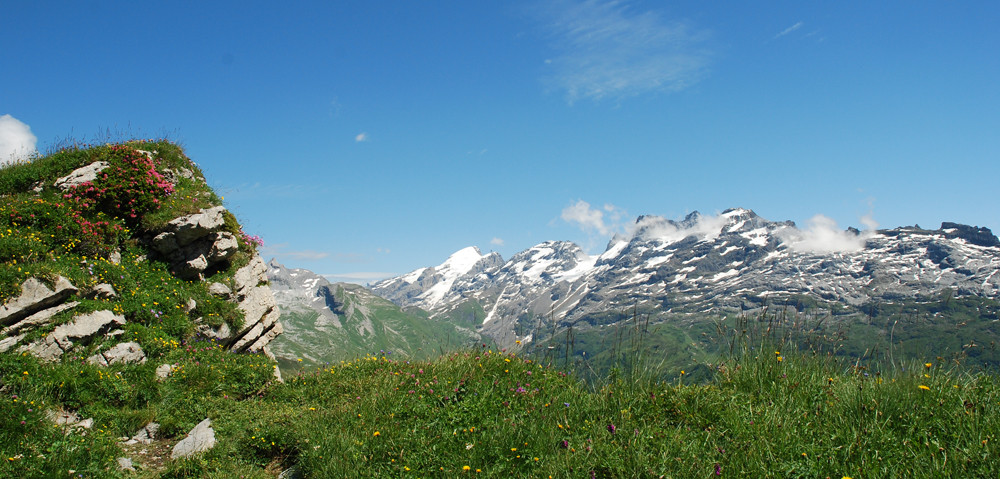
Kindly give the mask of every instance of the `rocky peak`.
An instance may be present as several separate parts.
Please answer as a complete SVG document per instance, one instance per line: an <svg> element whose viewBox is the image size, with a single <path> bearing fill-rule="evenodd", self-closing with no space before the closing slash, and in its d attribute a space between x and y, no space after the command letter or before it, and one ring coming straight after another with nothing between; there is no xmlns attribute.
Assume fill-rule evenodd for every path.
<svg viewBox="0 0 1000 479"><path fill-rule="evenodd" d="M947 236L960 238L978 246L991 247L1000 246L1000 240L992 232L989 228L972 226L950 222L942 222L941 229Z"/></svg>

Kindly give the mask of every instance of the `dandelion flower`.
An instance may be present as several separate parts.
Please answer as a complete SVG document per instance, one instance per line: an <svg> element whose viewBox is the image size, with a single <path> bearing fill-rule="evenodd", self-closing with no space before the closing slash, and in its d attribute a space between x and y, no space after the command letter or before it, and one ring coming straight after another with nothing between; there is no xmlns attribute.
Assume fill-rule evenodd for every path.
<svg viewBox="0 0 1000 479"><path fill-rule="evenodd" d="M380 436L380 432L379 431L375 431L373 434L374 437Z"/></svg>
<svg viewBox="0 0 1000 479"><path fill-rule="evenodd" d="M467 471L471 470L471 467L467 465L465 465L462 467L463 471Z"/></svg>
<svg viewBox="0 0 1000 479"><path fill-rule="evenodd" d="M930 390L930 388L928 386L924 385L919 385L918 388L922 390Z"/></svg>

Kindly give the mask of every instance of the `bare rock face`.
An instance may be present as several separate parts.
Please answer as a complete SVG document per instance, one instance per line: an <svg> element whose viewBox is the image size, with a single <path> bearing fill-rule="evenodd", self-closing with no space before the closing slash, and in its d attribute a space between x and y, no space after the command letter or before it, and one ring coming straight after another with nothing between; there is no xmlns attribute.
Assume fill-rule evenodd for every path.
<svg viewBox="0 0 1000 479"><path fill-rule="evenodd" d="M193 241L221 228L224 223L224 219L223 214L226 209L222 206L217 206L212 208L204 209L198 213L177 218L168 223L168 231L172 231L176 236L177 241L179 245L189 244Z"/></svg>
<svg viewBox="0 0 1000 479"><path fill-rule="evenodd" d="M0 336L9 336L29 331L48 324L57 313L71 309L81 303L74 301L60 304L37 312L25 318L20 321L2 329Z"/></svg>
<svg viewBox="0 0 1000 479"><path fill-rule="evenodd" d="M9 326L37 312L57 305L63 302L71 295L79 291L65 278L59 275L52 289L36 278L29 278L21 286L21 295L0 307L0 325Z"/></svg>
<svg viewBox="0 0 1000 479"><path fill-rule="evenodd" d="M216 282L209 284L208 288L210 293L218 297L228 297L232 292L230 288L224 284Z"/></svg>
<svg viewBox="0 0 1000 479"><path fill-rule="evenodd" d="M145 444L149 444L158 437L159 423L151 422L137 431L131 438L123 442L129 445L138 443Z"/></svg>
<svg viewBox="0 0 1000 479"><path fill-rule="evenodd" d="M63 431L67 433L77 429L88 429L92 428L94 422L93 418L82 419L74 412L59 409L57 410L47 410L44 415L57 426L61 426Z"/></svg>
<svg viewBox="0 0 1000 479"><path fill-rule="evenodd" d="M210 339L213 339L217 341L225 341L232 338L233 334L230 328L227 324L223 323L221 326L215 327L205 324L198 325L196 329L198 333Z"/></svg>
<svg viewBox="0 0 1000 479"><path fill-rule="evenodd" d="M37 278L28 278L21 286L21 294L0 307L0 343L0 353L10 350L24 339L26 332L48 325L56 314L71 309L79 304L79 302L65 302L70 296L79 291L66 278L59 276L51 289Z"/></svg>
<svg viewBox="0 0 1000 479"><path fill-rule="evenodd" d="M237 252L239 245L236 237L231 232L221 231L225 224L225 209L222 205L202 210L198 213L177 218L168 223L166 229L152 239L152 247L170 261L173 273L183 279L201 279L204 271L230 258Z"/></svg>
<svg viewBox="0 0 1000 479"><path fill-rule="evenodd" d="M71 349L77 342L88 343L95 337L106 332L116 326L123 326L126 322L125 318L108 310L101 310L75 317L72 322L58 326L49 334L43 338L22 348L44 360L55 361L59 359L63 353Z"/></svg>
<svg viewBox="0 0 1000 479"><path fill-rule="evenodd" d="M121 363L137 363L141 364L145 363L147 359L144 352L138 343L134 342L129 342L125 343L119 343L103 353L99 353L89 357L87 361L93 364L104 366Z"/></svg>
<svg viewBox="0 0 1000 479"><path fill-rule="evenodd" d="M118 295L113 286L107 283L101 283L94 286L89 293L87 297L106 299L116 298Z"/></svg>
<svg viewBox="0 0 1000 479"><path fill-rule="evenodd" d="M155 374L158 381L162 381L170 377L176 365L168 364L162 364L155 369Z"/></svg>
<svg viewBox="0 0 1000 479"><path fill-rule="evenodd" d="M262 351L267 344L284 330L278 319L280 314L271 289L267 284L267 266L259 256L255 256L249 264L238 270L234 276L235 290L233 294L239 309L245 314L245 321L243 327L237 333L230 347L234 351L246 351L255 352Z"/></svg>
<svg viewBox="0 0 1000 479"><path fill-rule="evenodd" d="M189 432L187 437L175 445L171 454L171 458L175 459L192 456L198 453L209 450L214 447L216 441L214 431L211 427L211 420L207 418L196 426Z"/></svg>
<svg viewBox="0 0 1000 479"><path fill-rule="evenodd" d="M66 191L87 182L92 182L97 179L97 174L110 166L108 162L102 161L98 161L86 166L76 169L68 175L57 179L54 185L63 191Z"/></svg>
<svg viewBox="0 0 1000 479"><path fill-rule="evenodd" d="M225 225L225 209L221 206L202 210L196 214L177 218L168 223L167 229L152 240L152 247L170 261L174 274L183 279L201 279L204 272L231 258L239 250L239 242L235 235L222 229ZM255 256L249 264L236 271L231 287L221 283L211 283L208 290L216 296L226 298L236 303L245 316L244 324L239 331L232 331L227 327L212 328L206 325L199 326L199 332L207 336L226 343L232 351L266 351L265 346L284 330L278 321L279 312L271 290L267 283L267 266L259 256Z"/></svg>

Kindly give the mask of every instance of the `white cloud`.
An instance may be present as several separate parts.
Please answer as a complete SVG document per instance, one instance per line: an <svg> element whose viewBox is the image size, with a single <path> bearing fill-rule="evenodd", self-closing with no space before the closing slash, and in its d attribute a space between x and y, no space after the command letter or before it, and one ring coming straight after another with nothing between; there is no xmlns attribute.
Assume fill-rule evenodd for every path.
<svg viewBox="0 0 1000 479"><path fill-rule="evenodd" d="M365 142L369 140L367 132L361 132L355 136L355 141L358 142Z"/></svg>
<svg viewBox="0 0 1000 479"><path fill-rule="evenodd" d="M345 273L320 274L329 281L334 282L342 282L359 284L363 285L376 282L380 280L398 276L400 273L382 272L349 272Z"/></svg>
<svg viewBox="0 0 1000 479"><path fill-rule="evenodd" d="M698 214L693 223L686 225L682 223L668 220L658 216L646 216L640 219L631 227L630 236L640 235L647 239L659 239L666 242L678 241L689 236L696 236L703 239L711 239L717 237L721 232L723 228L729 221L727 217L720 215L702 215Z"/></svg>
<svg viewBox="0 0 1000 479"><path fill-rule="evenodd" d="M796 251L820 254L855 252L863 249L867 240L874 234L874 229L877 225L869 214L860 220L868 228L859 234L839 229L835 220L818 213L808 221L808 228L804 230L788 227L782 229L776 232L777 236L783 240L790 248Z"/></svg>
<svg viewBox="0 0 1000 479"><path fill-rule="evenodd" d="M563 209L561 213L561 217L564 221L575 224L585 231L591 232L595 231L603 235L609 235L612 229L604 222L604 212L598 209L592 208L588 202L579 199L576 203Z"/></svg>
<svg viewBox="0 0 1000 479"><path fill-rule="evenodd" d="M657 91L678 91L695 83L703 76L711 55L704 45L709 36L707 32L682 21L671 21L652 11L637 11L626 2L589 0L558 0L537 11L552 37L557 55L544 61L551 71L546 80L553 88L566 91L567 101L571 103L580 98L602 99L606 97L621 98Z"/></svg>
<svg viewBox="0 0 1000 479"><path fill-rule="evenodd" d="M787 28L773 37L773 39L779 38L797 30L803 26L803 22L800 21Z"/></svg>
<svg viewBox="0 0 1000 479"><path fill-rule="evenodd" d="M872 213L869 213L862 217L858 220L869 230L873 231L877 229L879 225L873 218Z"/></svg>
<svg viewBox="0 0 1000 479"><path fill-rule="evenodd" d="M0 116L0 165L12 163L20 159L24 159L35 153L36 149L37 138L31 131L29 126L8 114Z"/></svg>
<svg viewBox="0 0 1000 479"><path fill-rule="evenodd" d="M498 237L495 237L491 239L490 243L497 246L502 246L505 244L504 240Z"/></svg>

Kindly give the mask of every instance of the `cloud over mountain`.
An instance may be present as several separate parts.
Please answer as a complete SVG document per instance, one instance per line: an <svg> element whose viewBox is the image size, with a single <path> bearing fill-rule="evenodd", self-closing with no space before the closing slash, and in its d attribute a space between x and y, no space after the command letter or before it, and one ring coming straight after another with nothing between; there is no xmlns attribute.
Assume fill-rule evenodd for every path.
<svg viewBox="0 0 1000 479"><path fill-rule="evenodd" d="M10 163L29 156L35 152L36 148L37 138L31 131L30 127L26 124L8 114L0 116L0 165Z"/></svg>

